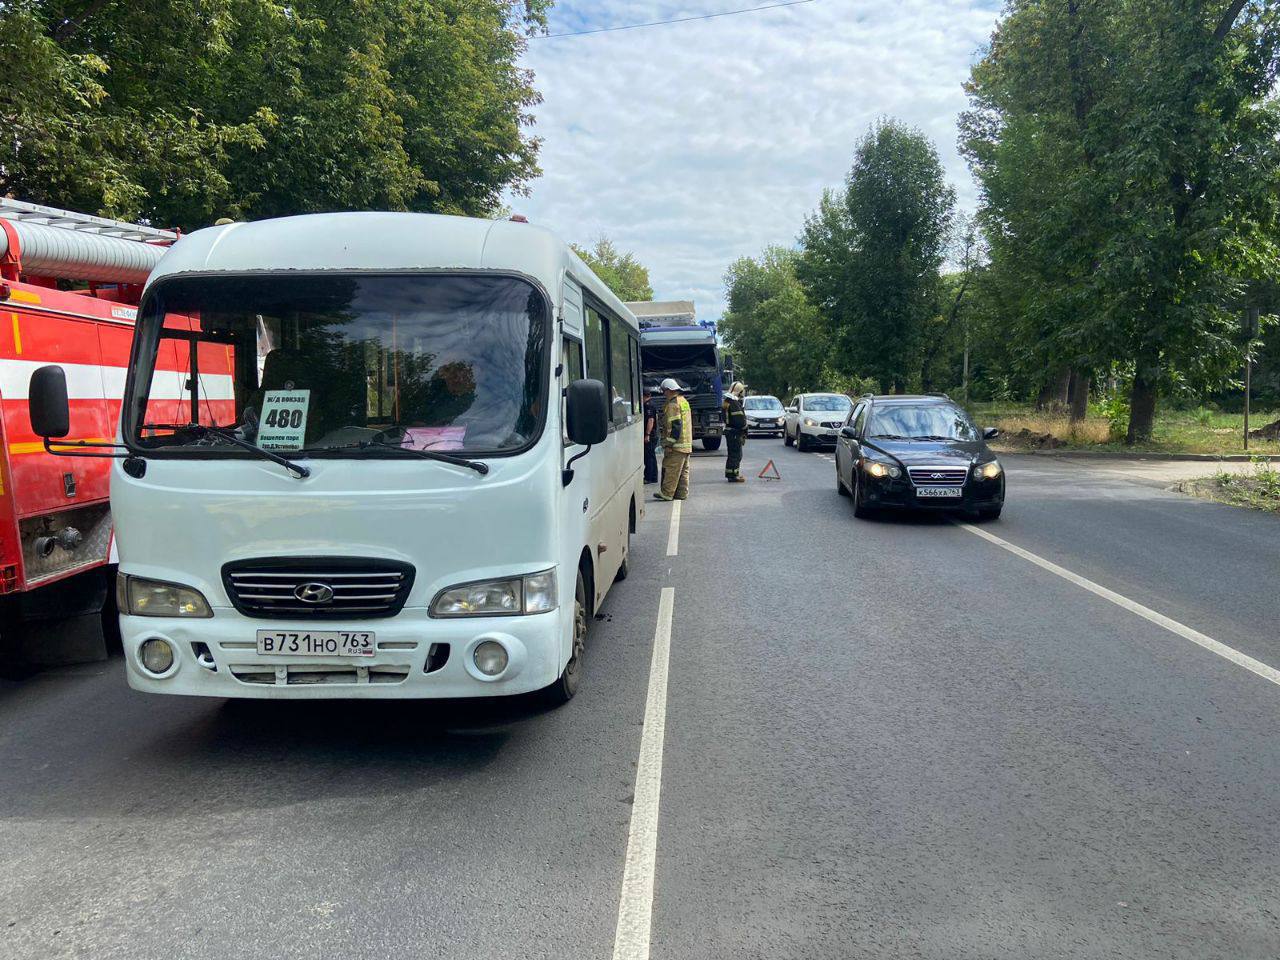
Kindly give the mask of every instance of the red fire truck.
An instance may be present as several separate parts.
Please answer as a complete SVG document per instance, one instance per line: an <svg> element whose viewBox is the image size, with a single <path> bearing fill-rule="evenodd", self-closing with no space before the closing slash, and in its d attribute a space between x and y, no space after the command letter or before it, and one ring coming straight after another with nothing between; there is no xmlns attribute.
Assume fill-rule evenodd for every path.
<svg viewBox="0 0 1280 960"><path fill-rule="evenodd" d="M31 372L53 362L65 369L71 405L71 440L111 441L115 438L138 301L144 281L177 233L0 198L0 667L9 669L99 659L106 655L103 609L109 595L113 546L108 494L110 459L51 456L31 430L27 402Z"/></svg>

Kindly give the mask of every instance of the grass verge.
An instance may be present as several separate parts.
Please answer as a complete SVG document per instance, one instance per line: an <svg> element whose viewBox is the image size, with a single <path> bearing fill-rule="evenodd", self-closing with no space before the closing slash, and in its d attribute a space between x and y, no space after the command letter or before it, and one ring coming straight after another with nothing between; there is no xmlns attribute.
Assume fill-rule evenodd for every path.
<svg viewBox="0 0 1280 960"><path fill-rule="evenodd" d="M999 427L1004 435L995 442L1008 449L1058 449L1103 450L1134 453L1183 453L1221 455L1246 453L1243 447L1243 415L1202 408L1190 410L1169 410L1158 413L1150 443L1129 447L1117 435L1124 427L1095 413L1073 425L1066 415L1038 412L1028 406L1004 404L973 404L969 410L979 425ZM1280 439L1266 440L1250 439L1249 453L1280 454ZM1251 415L1251 427L1256 428L1280 419L1280 411L1260 411Z"/></svg>
<svg viewBox="0 0 1280 960"><path fill-rule="evenodd" d="M1220 472L1212 477L1183 481L1178 485L1181 492L1218 502L1280 514L1280 469L1267 462L1257 462L1252 473L1238 474Z"/></svg>

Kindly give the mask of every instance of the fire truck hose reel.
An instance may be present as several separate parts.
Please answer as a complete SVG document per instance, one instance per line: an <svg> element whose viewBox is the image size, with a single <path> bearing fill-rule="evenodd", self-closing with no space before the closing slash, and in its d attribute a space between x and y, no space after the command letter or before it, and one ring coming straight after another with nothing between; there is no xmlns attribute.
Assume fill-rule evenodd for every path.
<svg viewBox="0 0 1280 960"><path fill-rule="evenodd" d="M19 240L22 269L24 274L57 276L65 279L115 283L144 283L167 248L122 238L62 229L44 224L16 221L6 221ZM3 229L0 233L0 259L8 255L10 244L8 231Z"/></svg>

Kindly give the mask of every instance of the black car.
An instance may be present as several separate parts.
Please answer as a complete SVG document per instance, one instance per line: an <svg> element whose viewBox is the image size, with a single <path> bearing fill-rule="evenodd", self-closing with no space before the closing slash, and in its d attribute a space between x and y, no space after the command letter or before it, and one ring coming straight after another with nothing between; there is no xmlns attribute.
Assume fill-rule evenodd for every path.
<svg viewBox="0 0 1280 960"><path fill-rule="evenodd" d="M1004 469L984 442L998 435L996 428L978 429L963 409L943 395L865 396L857 401L836 443L837 489L841 495L853 497L855 515L862 518L883 507L960 510L983 519L995 519L1001 514L1005 493Z"/></svg>

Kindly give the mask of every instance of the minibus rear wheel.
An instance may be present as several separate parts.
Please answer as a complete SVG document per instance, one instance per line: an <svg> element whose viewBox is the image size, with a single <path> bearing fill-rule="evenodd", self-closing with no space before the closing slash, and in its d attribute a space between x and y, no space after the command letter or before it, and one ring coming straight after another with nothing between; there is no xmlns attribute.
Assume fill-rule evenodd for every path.
<svg viewBox="0 0 1280 960"><path fill-rule="evenodd" d="M571 700L577 692L581 677L588 620L587 591L583 573L579 569L575 585L574 618L573 623L574 633L572 654L561 675L555 682L545 689L546 700L553 706L559 706Z"/></svg>

